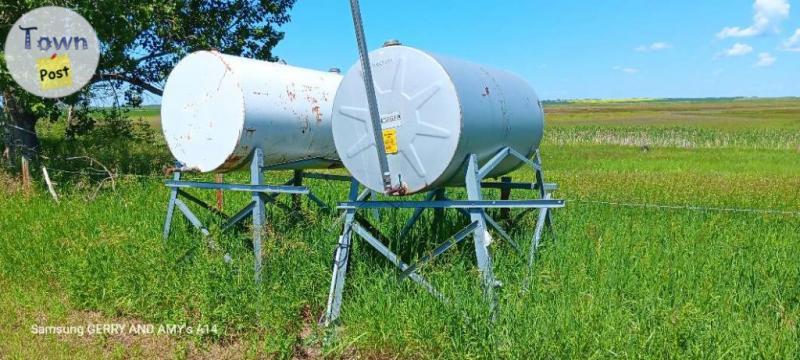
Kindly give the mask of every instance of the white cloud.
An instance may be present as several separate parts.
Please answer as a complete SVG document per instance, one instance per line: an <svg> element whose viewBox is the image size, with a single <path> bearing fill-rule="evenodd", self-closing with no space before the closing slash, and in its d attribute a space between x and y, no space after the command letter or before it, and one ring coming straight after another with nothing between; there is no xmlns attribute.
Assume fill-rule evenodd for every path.
<svg viewBox="0 0 800 360"><path fill-rule="evenodd" d="M656 42L649 45L642 45L636 48L635 47L635 51L640 52L648 52L659 51L669 49L673 47L671 44L664 42Z"/></svg>
<svg viewBox="0 0 800 360"><path fill-rule="evenodd" d="M747 28L733 27L726 27L717 34L717 37L722 39L730 37L749 37L761 35L770 32L779 32L780 23L784 20L789 17L790 7L788 0L755 0L753 7L754 11L753 24Z"/></svg>
<svg viewBox="0 0 800 360"><path fill-rule="evenodd" d="M800 52L800 28L798 28L795 32L793 36L790 37L790 38L783 42L782 47L783 50Z"/></svg>
<svg viewBox="0 0 800 360"><path fill-rule="evenodd" d="M716 56L718 57L722 56L731 57L741 56L746 55L752 52L753 48L747 44L739 43L735 43L731 48L724 51Z"/></svg>
<svg viewBox="0 0 800 360"><path fill-rule="evenodd" d="M615 66L613 69L619 71L629 74L635 74L639 72L639 69L630 67Z"/></svg>
<svg viewBox="0 0 800 360"><path fill-rule="evenodd" d="M758 55L759 59L757 63L753 66L758 67L768 67L772 65L776 62L776 58L769 54L770 53L763 52Z"/></svg>

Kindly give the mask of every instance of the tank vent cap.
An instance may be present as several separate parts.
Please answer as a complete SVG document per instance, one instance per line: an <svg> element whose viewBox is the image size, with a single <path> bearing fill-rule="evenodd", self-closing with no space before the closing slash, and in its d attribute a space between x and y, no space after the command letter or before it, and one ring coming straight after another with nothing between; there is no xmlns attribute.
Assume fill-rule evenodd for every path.
<svg viewBox="0 0 800 360"><path fill-rule="evenodd" d="M399 40L395 39L389 39L384 42L383 47L397 46L402 44Z"/></svg>

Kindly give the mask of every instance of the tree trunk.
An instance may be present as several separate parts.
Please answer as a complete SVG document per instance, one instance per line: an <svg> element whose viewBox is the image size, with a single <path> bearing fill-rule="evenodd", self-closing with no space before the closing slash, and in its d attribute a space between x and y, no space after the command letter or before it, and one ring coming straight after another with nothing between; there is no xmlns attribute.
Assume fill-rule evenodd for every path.
<svg viewBox="0 0 800 360"><path fill-rule="evenodd" d="M17 98L10 92L3 93L4 106L7 116L7 136L5 140L5 145L8 152L9 160L13 163L18 155L30 159L36 158L40 147L40 143L35 128L37 121L37 117L28 109L20 104Z"/></svg>

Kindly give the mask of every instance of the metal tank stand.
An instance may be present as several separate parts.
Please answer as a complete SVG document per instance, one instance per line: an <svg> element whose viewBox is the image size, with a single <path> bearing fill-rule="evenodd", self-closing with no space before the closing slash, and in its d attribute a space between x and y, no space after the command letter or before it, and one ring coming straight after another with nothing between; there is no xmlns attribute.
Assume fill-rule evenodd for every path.
<svg viewBox="0 0 800 360"><path fill-rule="evenodd" d="M465 180L468 200L452 200L446 197L444 188L429 192L423 201L370 201L367 196L369 189L359 194L359 185L354 179L351 184L348 202L339 203L339 208L344 210L344 227L334 254L332 278L326 312L323 321L326 326L337 320L341 310L343 292L353 236L357 235L401 270L400 279L407 277L438 298L446 302L444 296L416 271L471 235L474 240L476 259L482 278L484 296L489 304L490 314L494 315L497 304L495 289L500 284L494 277L491 255L488 249L490 241L487 229L490 227L522 254L521 248L493 218L487 213L487 209L521 209L525 212L539 208L538 216L528 255L528 266L531 267L545 227L552 231L551 209L565 207L565 200L551 199L551 193L557 189L557 184L545 183L538 149L532 161L511 148L504 148L481 167L474 154L468 156ZM404 262L384 244L374 232L375 227L356 213L363 209L383 209L388 208L404 208L415 209L397 238L402 239L417 221L425 209L434 209L438 215L445 209L455 209L470 218L470 224L457 232L415 263L410 265ZM534 183L482 182L487 175L507 157L514 157L523 161L535 171ZM507 192L513 189L535 190L537 198L526 200L508 200L506 196L500 200L482 200L481 188L492 188Z"/></svg>
<svg viewBox="0 0 800 360"><path fill-rule="evenodd" d="M185 199L205 209L224 220L221 230L225 232L240 224L247 218L252 216L252 221L255 281L259 283L262 266L262 239L264 227L266 220L266 204L271 203L289 210L288 206L275 202L277 196L281 194L304 195L321 207L327 208L326 204L312 193L307 186L292 185L302 183L302 178L317 178L343 180L351 178L324 174L301 173L296 172L292 179L282 185L270 185L264 184L264 175L263 154L262 150L257 148L254 152L250 167L251 184L243 184L220 183L187 181L181 180L183 165L178 163L172 179L164 183L170 190L168 206L163 231L164 241L168 239L175 209L177 208L193 227L197 228L205 237L210 234L208 229L182 199ZM248 192L252 194L252 201L232 216L229 216L184 190L191 189L222 190ZM209 242L212 247L216 246L214 242Z"/></svg>

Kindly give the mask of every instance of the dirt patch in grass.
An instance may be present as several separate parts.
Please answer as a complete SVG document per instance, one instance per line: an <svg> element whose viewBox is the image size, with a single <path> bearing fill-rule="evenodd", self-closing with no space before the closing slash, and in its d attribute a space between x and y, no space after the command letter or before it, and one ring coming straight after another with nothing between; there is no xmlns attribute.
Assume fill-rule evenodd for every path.
<svg viewBox="0 0 800 360"><path fill-rule="evenodd" d="M296 345L295 343L293 359L318 359L322 357L322 350L319 342L314 340L316 335L318 335L316 331L317 327L317 317L314 316L310 305L304 305L301 310L300 315L302 319L302 327L298 335Z"/></svg>

